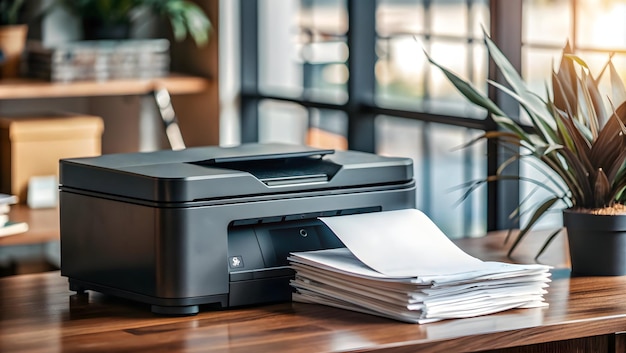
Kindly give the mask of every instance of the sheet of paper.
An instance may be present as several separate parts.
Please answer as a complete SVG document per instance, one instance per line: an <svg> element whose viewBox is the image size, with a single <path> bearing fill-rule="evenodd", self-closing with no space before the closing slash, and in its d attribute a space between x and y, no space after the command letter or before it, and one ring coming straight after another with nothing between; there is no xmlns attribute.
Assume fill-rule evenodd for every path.
<svg viewBox="0 0 626 353"><path fill-rule="evenodd" d="M320 218L359 260L374 270L387 276L396 277L436 276L463 273L462 277L466 277L467 272L483 272L487 274L504 271L513 271L520 268L506 264L484 262L467 254L453 243L425 214L416 209L403 209L403 210Z"/></svg>
<svg viewBox="0 0 626 353"><path fill-rule="evenodd" d="M330 249L291 253L293 254L287 259L292 262L307 264L327 270L342 273L360 276L368 278L377 278L382 280L405 279L409 280L415 276L388 276L372 269L356 258L352 252L347 248L338 248L336 249Z"/></svg>

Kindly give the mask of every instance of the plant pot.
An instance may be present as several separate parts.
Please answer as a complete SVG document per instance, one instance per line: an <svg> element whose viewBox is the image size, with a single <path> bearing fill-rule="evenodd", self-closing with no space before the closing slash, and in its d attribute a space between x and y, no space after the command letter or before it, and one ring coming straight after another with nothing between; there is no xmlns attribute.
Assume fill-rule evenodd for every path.
<svg viewBox="0 0 626 353"><path fill-rule="evenodd" d="M130 23L126 22L112 23L101 22L93 20L83 20L83 32L85 40L124 40L130 38Z"/></svg>
<svg viewBox="0 0 626 353"><path fill-rule="evenodd" d="M8 25L6 26L0 26L0 50L2 53L3 59L0 64L0 78L5 79L19 77L22 55L25 46L28 28L27 25Z"/></svg>
<svg viewBox="0 0 626 353"><path fill-rule="evenodd" d="M617 276L626 275L626 214L610 215L598 215L570 210L563 210L563 223L567 231L572 271L572 276Z"/></svg>

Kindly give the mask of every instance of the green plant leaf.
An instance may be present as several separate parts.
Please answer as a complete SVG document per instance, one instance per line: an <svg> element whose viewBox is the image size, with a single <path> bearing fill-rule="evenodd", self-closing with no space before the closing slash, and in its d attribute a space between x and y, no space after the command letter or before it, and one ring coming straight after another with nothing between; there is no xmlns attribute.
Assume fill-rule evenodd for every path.
<svg viewBox="0 0 626 353"><path fill-rule="evenodd" d="M556 237L558 235L562 232L563 229L557 229L550 234L547 239L544 243L542 247L538 252L534 259L537 260L545 251L552 242Z"/></svg>
<svg viewBox="0 0 626 353"><path fill-rule="evenodd" d="M569 52L565 52L567 51L567 46L564 51L563 58L565 58L570 59L576 62L588 71L589 71L589 68L586 62L578 56L574 54L571 53L571 49L569 49ZM577 76L574 74L573 79ZM569 46L569 42L567 45Z"/></svg>
<svg viewBox="0 0 626 353"><path fill-rule="evenodd" d="M592 198L592 189L589 182L589 177L591 169L585 168L579 159L581 155L572 152L571 150L564 148L562 151L562 155L566 160L565 168L561 168L559 172L558 172L564 182L572 194L573 199L578 200L573 203L581 206L588 203Z"/></svg>
<svg viewBox="0 0 626 353"><path fill-rule="evenodd" d="M626 127L623 125L626 120L626 101L616 109L600 132L591 150L590 158L594 168L602 168L605 172L609 180L610 184L613 184L618 172L624 165L626 158L625 149L626 151Z"/></svg>
<svg viewBox="0 0 626 353"><path fill-rule="evenodd" d="M530 136L526 133L524 129L518 125L515 121L504 115L495 114L491 116L495 123L502 127L511 131L522 140L530 142Z"/></svg>
<svg viewBox="0 0 626 353"><path fill-rule="evenodd" d="M506 143L512 144L516 145L521 146L520 140L518 136L512 132L495 130L497 131L488 131L476 137L471 139L467 142L464 143L456 148L455 150L459 149L463 149L471 146L478 142L482 141L486 139L497 139Z"/></svg>
<svg viewBox="0 0 626 353"><path fill-rule="evenodd" d="M586 80L587 90L589 93L595 112L597 119L597 125L600 130L603 127L608 119L609 115L607 110L603 102L602 96L599 89L597 81L590 74L589 76L591 79Z"/></svg>
<svg viewBox="0 0 626 353"><path fill-rule="evenodd" d="M623 82L616 70L612 62L613 61L609 61L609 68L610 78L612 90L612 102L626 102L626 90Z"/></svg>
<svg viewBox="0 0 626 353"><path fill-rule="evenodd" d="M567 86L566 78L560 78L558 74L553 72L552 76L553 96L554 101L553 103L557 110L561 111L566 112L568 116L574 116L577 105L577 99L575 94L570 86Z"/></svg>
<svg viewBox="0 0 626 353"><path fill-rule="evenodd" d="M535 224L549 209L553 207L556 202L560 200L560 197L554 197L548 199L544 202L538 207L536 209L525 227L521 229L512 245L507 254L510 257L513 252L517 247L521 241L527 234L532 228Z"/></svg>
<svg viewBox="0 0 626 353"><path fill-rule="evenodd" d="M540 133L538 135L545 143L554 143L555 141L554 127L548 123L553 120L552 116L544 109L545 105L543 103L538 106L527 99L530 95L521 96L502 85L493 81L489 81L490 84L499 89L513 98L518 101L523 108L527 112L536 131ZM526 133L522 134L526 136Z"/></svg>
<svg viewBox="0 0 626 353"><path fill-rule="evenodd" d="M13 0L9 1L0 1L0 25L4 24L7 25L14 25L20 23L20 15L22 10L25 3L24 0Z"/></svg>
<svg viewBox="0 0 626 353"><path fill-rule="evenodd" d="M579 114L580 114L584 124L589 128L592 136L594 139L597 135L599 130L598 120L592 98L591 99L591 94L588 89L589 82L593 82L593 79L588 79L587 75L584 70L581 74L580 84L578 85L579 91L579 96L582 96L582 99L579 99Z"/></svg>
<svg viewBox="0 0 626 353"><path fill-rule="evenodd" d="M211 30L211 23L198 6L194 5L189 5L191 8L185 11L186 17L186 21L189 31L195 42L199 45L205 45L208 41Z"/></svg>
<svg viewBox="0 0 626 353"><path fill-rule="evenodd" d="M553 91L553 97L555 105L561 110L566 112L570 115L575 115L575 109L577 105L576 89L577 81L577 77L575 69L571 59L568 58L572 51L568 40L565 46L562 53L558 71L552 75Z"/></svg>
<svg viewBox="0 0 626 353"><path fill-rule="evenodd" d="M564 195L562 200L569 204L567 196L570 192L570 188L563 181L561 176L557 173L553 173L545 170L545 168L541 168L539 163L543 163L545 166L545 162L536 158L525 158L525 163L536 170L538 174L540 174L546 178L546 182L540 182L543 189L547 190L549 194L554 195ZM548 182L556 188L548 187ZM559 177L560 179L554 178Z"/></svg>
<svg viewBox="0 0 626 353"><path fill-rule="evenodd" d="M484 31L484 40L487 46L490 56L506 80L511 86L514 91L519 93L527 91L526 84L515 68L492 40L488 34Z"/></svg>
<svg viewBox="0 0 626 353"><path fill-rule="evenodd" d="M585 170L589 170L594 168L590 161L591 149L591 143L583 136L572 118L563 112L557 111L557 124L559 128L559 132L561 135L561 139L565 142L564 146L574 153L575 155L579 156L579 160Z"/></svg>
<svg viewBox="0 0 626 353"><path fill-rule="evenodd" d="M206 45L211 31L211 22L201 7L192 1L186 0L58 0L68 9L83 18L102 23L129 23L137 13L143 10L148 10L168 20L171 26L173 36L176 41L180 41L190 35L198 46Z"/></svg>
<svg viewBox="0 0 626 353"><path fill-rule="evenodd" d="M481 93L470 83L464 80L452 72L443 67L437 63L425 52L425 54L429 62L440 69L457 90L471 102L488 110L492 114L504 116L505 114L496 104L487 97Z"/></svg>
<svg viewBox="0 0 626 353"><path fill-rule="evenodd" d="M599 208L611 205L607 204L607 200L611 201L608 197L611 192L611 187L608 179L602 168L599 168L595 174L595 178L593 194L594 196L594 208Z"/></svg>
<svg viewBox="0 0 626 353"><path fill-rule="evenodd" d="M559 110L556 106L552 105L553 114L557 117L555 119L557 130L557 141L566 147L572 150L576 150L575 143L571 135L568 130L567 124L569 121L569 116L565 111Z"/></svg>
<svg viewBox="0 0 626 353"><path fill-rule="evenodd" d="M502 74L506 82L511 86L513 91L515 92L527 102L528 102L534 106L539 106L544 105L540 98L529 91L525 82L515 68L488 35L484 31L484 39L488 49L490 56Z"/></svg>

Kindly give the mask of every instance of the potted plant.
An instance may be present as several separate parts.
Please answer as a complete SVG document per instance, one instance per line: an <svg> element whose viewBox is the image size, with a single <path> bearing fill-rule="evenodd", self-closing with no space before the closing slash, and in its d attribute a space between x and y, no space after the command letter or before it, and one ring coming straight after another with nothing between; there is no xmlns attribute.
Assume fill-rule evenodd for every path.
<svg viewBox="0 0 626 353"><path fill-rule="evenodd" d="M175 40L180 41L190 35L198 46L206 44L211 28L211 23L204 11L194 2L186 0L111 0L107 1L99 0L60 0L62 4L74 13L82 18L85 39L121 39L128 38L130 27L137 15L144 11L150 11L169 20Z"/></svg>
<svg viewBox="0 0 626 353"><path fill-rule="evenodd" d="M529 221L522 226L510 250L509 255L538 220L549 210L561 206L563 210L563 224L567 231L573 275L626 275L626 124L626 89L610 59L595 78L584 60L574 55L568 45L564 47L558 71L552 73L551 89L546 100L530 91L521 77L486 33L485 40L490 56L509 86L494 82L488 83L514 98L529 117L531 124L529 129L522 127L491 100L466 81L429 58L430 62L442 70L449 81L471 102L486 109L500 129L487 132L470 144L482 139L493 139L516 149L514 155L499 167L497 174L472 185L470 189L483 182L507 179L506 167L516 160L531 159L546 167L541 173L543 180L529 180L539 187L548 190L550 195L546 200L531 207ZM601 94L599 80L606 74L612 87L611 95ZM559 232L554 232L540 252Z"/></svg>
<svg viewBox="0 0 626 353"><path fill-rule="evenodd" d="M0 78L13 78L19 76L19 72L22 53L24 49L28 28L26 24L22 23L21 13L25 4L25 0L0 0Z"/></svg>

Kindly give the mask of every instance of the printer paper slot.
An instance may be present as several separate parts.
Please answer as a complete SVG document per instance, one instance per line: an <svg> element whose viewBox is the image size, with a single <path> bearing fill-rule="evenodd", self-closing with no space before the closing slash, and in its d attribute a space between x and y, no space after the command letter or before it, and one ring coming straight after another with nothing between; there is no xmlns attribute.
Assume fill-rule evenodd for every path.
<svg viewBox="0 0 626 353"><path fill-rule="evenodd" d="M264 183L269 186L279 186L299 184L303 184L324 182L328 182L328 176L324 174L320 174L316 175L291 176L283 177L275 177L260 179Z"/></svg>
<svg viewBox="0 0 626 353"><path fill-rule="evenodd" d="M253 149L247 150L245 145L235 149L230 149L226 148L221 150L222 154L219 156L196 162L196 164L202 164L211 165L223 163L243 162L284 159L311 157L322 157L326 155L335 153L335 149L317 149L306 146L273 144L264 144L260 145L255 145Z"/></svg>
<svg viewBox="0 0 626 353"><path fill-rule="evenodd" d="M298 157L296 158L287 158L264 160L246 160L242 161L217 163L195 162L194 164L210 167L237 170L249 173L260 181L269 186L282 186L329 182L332 178L342 167L330 161L319 158L307 157Z"/></svg>

